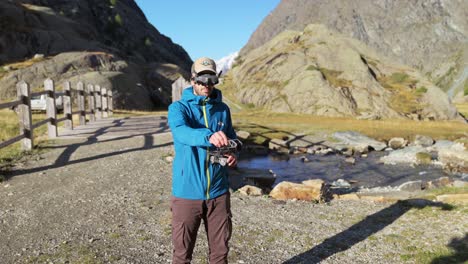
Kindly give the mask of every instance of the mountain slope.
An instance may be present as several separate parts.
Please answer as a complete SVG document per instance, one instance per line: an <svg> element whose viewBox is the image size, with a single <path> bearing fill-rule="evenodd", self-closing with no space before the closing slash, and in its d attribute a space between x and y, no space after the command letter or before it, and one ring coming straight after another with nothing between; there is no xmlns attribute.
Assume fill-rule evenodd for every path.
<svg viewBox="0 0 468 264"><path fill-rule="evenodd" d="M245 47L240 51L241 58L249 51L262 45L284 30L303 30L305 26L311 23L322 24L347 36L355 38L365 43L379 52L404 64L410 65L429 74L434 82L445 90L449 88L451 84L468 66L468 1L462 0L416 0L412 1L400 0L364 0L352 1L330 0L283 0L276 8L262 23L252 35Z"/></svg>
<svg viewBox="0 0 468 264"><path fill-rule="evenodd" d="M359 41L342 35L321 25L311 24L302 31L284 31L265 44L245 54L231 70L230 75L232 79L227 85L227 89L234 89L238 100L242 103L276 112L284 112L305 113L328 116L353 116L372 119L389 118L403 118L436 120L460 119L454 106L450 103L446 94L430 82L416 70L406 66L393 63Z"/></svg>
<svg viewBox="0 0 468 264"><path fill-rule="evenodd" d="M187 76L192 62L185 50L160 33L151 25L133 0L64 1L60 0L29 0L27 1L0 1L0 65L4 65L0 74L0 99L10 98L15 95L14 83L21 79L31 83L31 87L39 89L44 78L49 77L60 83L66 80L72 80L73 84L80 80L113 89L116 95L116 107L147 109L170 102L170 83L180 75ZM41 54L44 59L30 60L36 54Z"/></svg>

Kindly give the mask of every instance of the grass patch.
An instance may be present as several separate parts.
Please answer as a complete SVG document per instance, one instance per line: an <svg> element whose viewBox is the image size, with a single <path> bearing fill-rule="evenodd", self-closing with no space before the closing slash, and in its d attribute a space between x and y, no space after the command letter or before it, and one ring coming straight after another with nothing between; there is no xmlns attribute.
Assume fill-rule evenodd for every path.
<svg viewBox="0 0 468 264"><path fill-rule="evenodd" d="M436 139L443 139L454 140L463 137L466 130L466 124L454 121L433 121L429 122L408 120L399 119L395 120L357 120L352 118L342 117L330 117L316 116L304 114L274 113L259 111L249 111L245 112L233 113L233 119L235 128L247 131L251 133L253 137L281 138L290 135L290 133L297 133L314 134L324 132L329 133L339 131L357 131L375 139L388 140L393 137L401 137L408 138L417 134L426 135Z"/></svg>
<svg viewBox="0 0 468 264"><path fill-rule="evenodd" d="M337 71L324 68L319 68L319 70L330 84L335 87L352 87L352 82L349 80L343 79L338 77L340 76L342 72L341 71Z"/></svg>
<svg viewBox="0 0 468 264"><path fill-rule="evenodd" d="M417 89L413 89L416 86L417 80L411 79L410 76L405 73L400 72L396 72L389 76L383 76L378 78L378 81L383 87L392 92L391 103L392 108L401 113L417 113L422 110L422 105L418 101L423 94L427 92L427 88L423 86Z"/></svg>
<svg viewBox="0 0 468 264"><path fill-rule="evenodd" d="M466 118L468 118L468 103L463 103L465 104L455 104L456 107L459 113L460 113Z"/></svg>
<svg viewBox="0 0 468 264"><path fill-rule="evenodd" d="M416 91L417 94L423 94L427 92L428 91L426 87L424 86L422 86L416 89Z"/></svg>
<svg viewBox="0 0 468 264"><path fill-rule="evenodd" d="M446 187L436 188L428 190L422 198L424 199L433 200L439 195L450 194L467 194L468 192L468 186L460 187L452 187L448 186Z"/></svg>
<svg viewBox="0 0 468 264"><path fill-rule="evenodd" d="M0 79L2 79L9 71L4 69L6 69L8 68L12 70L11 71L25 68L29 67L38 62L40 62L46 60L46 58L44 57L42 58L33 58L18 62L7 64L0 66Z"/></svg>
<svg viewBox="0 0 468 264"><path fill-rule="evenodd" d="M58 247L57 252L53 253L48 253L37 256L29 257L25 263L69 263L92 264L99 264L104 262L99 260L97 255L95 254L90 246L80 245L75 246L68 244L62 244Z"/></svg>
<svg viewBox="0 0 468 264"><path fill-rule="evenodd" d="M446 247L439 247L428 250L426 249L420 249L415 247L411 247L406 249L412 253L409 253L400 255L401 260L406 261L410 261L413 263L432 263L436 264L436 263L440 264L445 263L465 263L466 258L468 254L466 253L457 253L456 251Z"/></svg>
<svg viewBox="0 0 468 264"><path fill-rule="evenodd" d="M468 80L465 80L464 85L463 93L465 97L466 96L468 95Z"/></svg>

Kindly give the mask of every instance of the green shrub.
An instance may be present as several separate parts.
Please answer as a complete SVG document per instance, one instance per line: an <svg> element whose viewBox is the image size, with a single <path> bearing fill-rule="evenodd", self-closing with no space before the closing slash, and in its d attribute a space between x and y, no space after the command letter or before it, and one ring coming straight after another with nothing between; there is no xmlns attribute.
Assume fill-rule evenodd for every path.
<svg viewBox="0 0 468 264"><path fill-rule="evenodd" d="M409 76L405 73L395 72L397 73L393 73L390 77L391 81L394 83L401 83L405 82L408 78Z"/></svg>
<svg viewBox="0 0 468 264"><path fill-rule="evenodd" d="M110 2L111 6L115 6L117 4L117 0L110 0Z"/></svg>
<svg viewBox="0 0 468 264"><path fill-rule="evenodd" d="M427 92L427 88L424 86L422 86L416 89L416 93L421 94L425 93Z"/></svg>
<svg viewBox="0 0 468 264"><path fill-rule="evenodd" d="M313 65L309 65L306 70L309 71L317 71L320 69L318 68L317 67Z"/></svg>
<svg viewBox="0 0 468 264"><path fill-rule="evenodd" d="M114 19L115 23L119 25L120 26L124 25L123 24L123 21L121 16L119 15L121 14L116 14L118 15L115 15Z"/></svg>
<svg viewBox="0 0 468 264"><path fill-rule="evenodd" d="M144 42L145 46L147 46L148 47L152 45L151 39L148 37L146 37Z"/></svg>
<svg viewBox="0 0 468 264"><path fill-rule="evenodd" d="M416 154L417 163L419 164L430 164L432 160L432 158L431 154L424 152L419 152L417 153Z"/></svg>

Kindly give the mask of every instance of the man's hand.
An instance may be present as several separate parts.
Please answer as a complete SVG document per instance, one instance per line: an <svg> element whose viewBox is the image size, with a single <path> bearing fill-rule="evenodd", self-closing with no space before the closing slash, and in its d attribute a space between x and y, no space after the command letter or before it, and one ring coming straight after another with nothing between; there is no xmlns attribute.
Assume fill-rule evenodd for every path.
<svg viewBox="0 0 468 264"><path fill-rule="evenodd" d="M224 132L222 131L218 131L211 135L210 139L209 137L209 142L215 146L219 148L228 145L228 139Z"/></svg>
<svg viewBox="0 0 468 264"><path fill-rule="evenodd" d="M237 163L237 159L236 155L231 154L227 154L229 155L226 155L227 159L227 165L232 168L236 167Z"/></svg>

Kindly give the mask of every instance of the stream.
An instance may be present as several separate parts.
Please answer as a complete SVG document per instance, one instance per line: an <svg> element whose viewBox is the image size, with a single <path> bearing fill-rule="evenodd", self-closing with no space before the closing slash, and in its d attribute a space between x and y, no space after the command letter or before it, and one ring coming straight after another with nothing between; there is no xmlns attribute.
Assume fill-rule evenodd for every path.
<svg viewBox="0 0 468 264"><path fill-rule="evenodd" d="M305 180L318 178L330 183L339 179L343 179L352 183L352 188L356 187L371 188L375 187L398 186L405 182L418 180L427 181L434 180L444 176L455 177L460 177L443 171L441 167L433 165L423 165L413 166L401 164L397 165L386 165L379 162L379 158L387 154L386 152L379 152L375 151L369 153L366 159L355 155L356 163L352 164L345 162L345 156L334 154L324 156L318 155L308 155L290 156L290 160L278 160L271 156L258 156L249 158L241 159L238 165L240 169L260 171L265 171L266 175L270 169L276 176L275 185L282 181L287 181L299 183ZM301 158L305 156L310 162L303 162Z"/></svg>

